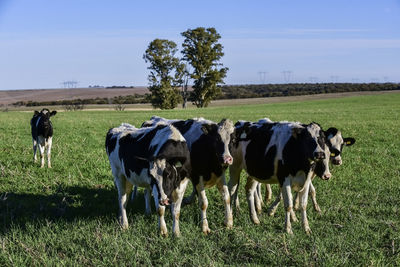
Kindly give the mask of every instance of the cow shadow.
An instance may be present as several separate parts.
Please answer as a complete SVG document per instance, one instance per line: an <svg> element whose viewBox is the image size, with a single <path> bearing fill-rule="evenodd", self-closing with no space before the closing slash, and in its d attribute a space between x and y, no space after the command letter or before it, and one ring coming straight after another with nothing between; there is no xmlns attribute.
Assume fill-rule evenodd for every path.
<svg viewBox="0 0 400 267"><path fill-rule="evenodd" d="M118 194L116 188L91 188L75 186L61 188L52 194L7 193L0 193L0 233L4 234L13 226L24 228L27 223L41 221L45 220L50 221L62 220L71 222L77 219L93 219L101 217L107 220L113 220L117 221L118 212L119 212L117 197ZM144 216L144 197L135 197L134 203L128 203L127 211L130 213L136 213Z"/></svg>

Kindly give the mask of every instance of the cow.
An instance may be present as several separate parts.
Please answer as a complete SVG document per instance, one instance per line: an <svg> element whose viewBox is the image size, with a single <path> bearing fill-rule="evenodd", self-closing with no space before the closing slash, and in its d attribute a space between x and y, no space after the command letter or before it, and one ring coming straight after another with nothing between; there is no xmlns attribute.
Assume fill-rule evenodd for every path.
<svg viewBox="0 0 400 267"><path fill-rule="evenodd" d="M184 193L189 180L187 177L190 172L190 156L186 141L177 129L171 125L161 124L145 128L136 128L128 123L123 123L118 127L110 129L107 134L105 144L107 153L111 167L115 185L118 191L118 200L120 212L120 223L123 229L128 229L128 222L126 213L127 197L132 190L133 185L146 188L152 190L157 211L159 216L158 221L160 232L162 236L167 236L168 232L164 218L165 206L170 204L171 199L172 201L171 208L173 216L173 232L175 236L180 236L179 222L180 208Z"/></svg>
<svg viewBox="0 0 400 267"><path fill-rule="evenodd" d="M50 117L56 115L57 111L51 111L47 108L43 108L40 112L35 110L32 119L30 120L32 140L33 144L33 154L34 162L38 161L36 156L37 148L39 148L40 155L41 161L41 168L43 168L45 163L44 154L47 147L47 163L48 168L51 168L51 153L53 130L52 121L51 123Z"/></svg>
<svg viewBox="0 0 400 267"><path fill-rule="evenodd" d="M197 193L199 201L199 205L201 212L201 224L202 232L206 235L211 232L208 223L206 212L208 205L208 201L206 196L205 189L216 185L222 196L225 208L225 224L227 228L232 228L233 224L233 220L232 211L230 205L230 195L225 177L225 172L228 166L232 164L233 160L229 150L229 145L231 136L234 132L233 124L230 120L226 119L221 120L218 124L203 118L197 118L185 120L168 120L154 115L149 121L143 123L142 127L144 127L162 122L171 124L179 130L186 140L190 151L192 171L190 176L193 186L194 194Z"/></svg>
<svg viewBox="0 0 400 267"><path fill-rule="evenodd" d="M342 137L342 133L336 128L332 127L325 131L324 133L326 137L328 147L331 152L330 157L330 162L334 165L342 165L342 160L341 156L342 150L344 146L350 146L355 143L355 139L351 137ZM321 213L321 209L318 204L316 198L316 190L311 180L309 191L312 201L315 212ZM268 215L273 216L280 201L282 197L280 195L275 201L268 209ZM294 205L294 210L299 210L299 195L297 194L295 198ZM261 199L261 195L259 192L258 196L255 196L256 206L260 209L261 204L256 201L262 202L258 199ZM260 189L260 185L256 188ZM266 184L268 185L270 191L270 185ZM268 192L268 187L266 191Z"/></svg>
<svg viewBox="0 0 400 267"><path fill-rule="evenodd" d="M336 128L332 127L325 131L324 131L329 149L331 152L330 158L330 162L334 165L341 165L342 163L341 153L344 146L350 146L355 143L355 139L351 137L342 137L342 133ZM261 212L261 207L263 203L261 191L261 183L259 183L256 188L254 197L255 201L255 206L258 214L262 213ZM317 202L316 197L316 190L311 181L310 185L309 194L311 197L313 204L314 210L321 214L321 210ZM282 198L282 196L279 196L268 209L269 216L273 216L276 210L277 206ZM272 192L270 184L265 184L266 192L265 200L267 204L271 200L272 196ZM299 196L300 195L296 194L294 205L294 210L299 210ZM273 122L267 118L264 118L259 120L256 124L271 123L269 122ZM239 208L239 201L237 196L235 200L235 205L238 210Z"/></svg>
<svg viewBox="0 0 400 267"><path fill-rule="evenodd" d="M255 211L254 198L257 182L270 184L278 183L282 191L285 208L285 229L287 233L293 234L291 226L291 217L294 213L293 208L292 189L299 192L303 227L307 234L311 233L306 214L307 199L311 178L318 169L318 174L322 179L327 180L331 178L331 174L329 170L329 160L330 152L326 142L324 133L320 126L314 122L306 125L296 122L278 122L266 121L260 124L240 121L235 124L236 140L231 146L231 150L234 160L230 168L230 179L229 186L233 199L237 193L237 187L241 170L245 169L249 177L246 184L246 195L252 220L255 224L259 224L259 220Z"/></svg>

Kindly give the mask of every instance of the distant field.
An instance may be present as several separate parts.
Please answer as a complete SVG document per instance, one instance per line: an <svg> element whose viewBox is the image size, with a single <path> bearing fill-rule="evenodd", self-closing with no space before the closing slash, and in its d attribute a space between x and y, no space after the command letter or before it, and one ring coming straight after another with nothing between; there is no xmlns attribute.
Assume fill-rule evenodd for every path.
<svg viewBox="0 0 400 267"><path fill-rule="evenodd" d="M40 169L38 165L33 163L29 121L32 114L28 112L0 112L0 266L53 265L95 266L158 265L201 265L205 266L224 265L290 265L365 266L400 265L400 141L399 137L400 121L400 93L391 93L340 98L247 105L238 103L234 106L228 105L198 109L163 111L156 110L60 112L52 119L55 131L52 158L53 169ZM322 210L322 215L317 215L309 204L308 215L312 236L305 235L299 222L293 225L294 236L284 234L284 213L281 205L274 217L268 217L265 212L260 216L261 224L255 227L250 220L244 195L243 180L240 187L241 211L234 214L234 228L228 231L223 227L224 209L217 188L206 191L209 200L208 219L212 233L204 237L200 229L200 217L198 204L183 207L181 214L181 238L159 238L157 227L157 215L145 216L143 197L128 205L128 218L131 228L123 232L117 224L118 207L116 190L113 184L110 168L104 148L105 135L108 129L126 121L137 126L153 115L183 119L202 116L215 122L227 117L233 120L256 120L265 117L275 120L300 121L306 123L313 121L319 122L325 129L334 126L342 130L344 136L352 136L357 140L354 146L343 149L344 166L332 167L333 178L329 181L315 180L318 200ZM171 213L167 212L166 222L170 233L172 224ZM274 196L278 192L274 186ZM186 193L192 192L190 186Z"/></svg>
<svg viewBox="0 0 400 267"><path fill-rule="evenodd" d="M115 96L124 96L136 94L143 94L148 93L147 87L141 86L140 87L130 88L83 88L61 89L43 89L21 90L0 90L0 105L10 105L16 102L21 101L31 101L35 102L54 101L61 100L82 99L107 98L111 98Z"/></svg>

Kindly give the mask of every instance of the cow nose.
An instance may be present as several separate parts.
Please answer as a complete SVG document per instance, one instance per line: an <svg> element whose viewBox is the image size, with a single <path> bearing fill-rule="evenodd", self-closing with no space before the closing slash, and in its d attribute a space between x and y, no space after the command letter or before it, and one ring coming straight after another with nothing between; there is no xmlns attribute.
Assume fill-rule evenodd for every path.
<svg viewBox="0 0 400 267"><path fill-rule="evenodd" d="M225 156L224 159L224 164L232 165L233 162L233 158L230 156Z"/></svg>
<svg viewBox="0 0 400 267"><path fill-rule="evenodd" d="M321 160L321 159L325 159L325 153L323 152L314 152L314 159Z"/></svg>
<svg viewBox="0 0 400 267"><path fill-rule="evenodd" d="M162 206L168 206L169 204L169 199L167 198L165 199L161 199L159 200L159 204Z"/></svg>
<svg viewBox="0 0 400 267"><path fill-rule="evenodd" d="M342 163L343 162L339 159L335 159L331 162L335 165L341 165Z"/></svg>
<svg viewBox="0 0 400 267"><path fill-rule="evenodd" d="M332 176L331 173L328 173L324 174L322 178L325 180L329 180L331 177Z"/></svg>

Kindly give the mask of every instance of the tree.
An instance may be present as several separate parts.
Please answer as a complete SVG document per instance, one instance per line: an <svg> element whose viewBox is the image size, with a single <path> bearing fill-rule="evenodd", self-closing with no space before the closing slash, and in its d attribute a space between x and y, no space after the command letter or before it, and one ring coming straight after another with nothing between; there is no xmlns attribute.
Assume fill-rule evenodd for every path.
<svg viewBox="0 0 400 267"><path fill-rule="evenodd" d="M214 28L206 28L200 27L195 29L190 29L180 34L185 38L183 45L183 60L187 61L193 68L193 71L190 76L194 81L192 94L192 98L196 107L207 107L211 100L222 93L218 84L223 83L223 81L229 68L223 68L221 63L218 62L223 56L223 46L217 42L221 37Z"/></svg>
<svg viewBox="0 0 400 267"><path fill-rule="evenodd" d="M160 39L155 39L150 43L143 56L146 63L150 63L149 69L151 71L148 77L149 83L150 83L149 90L151 92L150 99L151 104L156 108L167 109L174 109L181 101L181 95L179 89L179 87L182 81L182 73L184 68L179 58L175 57L177 50L177 45L172 41Z"/></svg>
<svg viewBox="0 0 400 267"><path fill-rule="evenodd" d="M189 95L188 88L188 84L190 76L190 73L187 65L185 63L184 68L184 69L182 73L182 84L181 82L182 89L181 93L183 102L182 103L182 107L184 110L187 106L187 102Z"/></svg>

